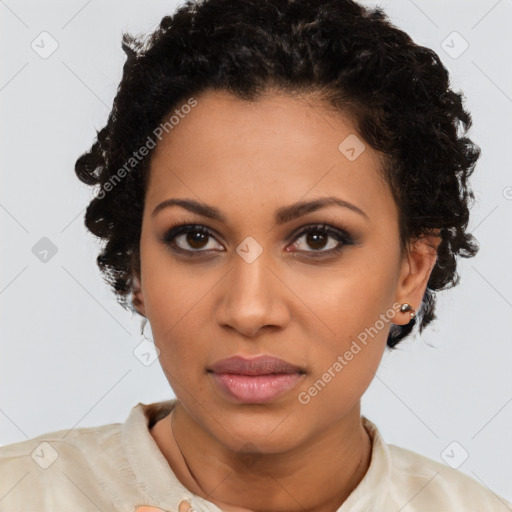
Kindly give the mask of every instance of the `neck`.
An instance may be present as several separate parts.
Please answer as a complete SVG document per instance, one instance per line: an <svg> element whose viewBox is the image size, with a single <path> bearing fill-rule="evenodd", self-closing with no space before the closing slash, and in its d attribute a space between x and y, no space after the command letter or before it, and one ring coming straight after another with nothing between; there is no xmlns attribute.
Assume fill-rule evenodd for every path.
<svg viewBox="0 0 512 512"><path fill-rule="evenodd" d="M284 511L331 512L338 509L364 476L369 466L371 457L371 441L361 422L359 403L349 415L294 449L284 453L236 452L228 449L203 430L177 401L172 412L153 427L151 433L179 481L192 492L216 505L227 512L258 511L273 512Z"/></svg>

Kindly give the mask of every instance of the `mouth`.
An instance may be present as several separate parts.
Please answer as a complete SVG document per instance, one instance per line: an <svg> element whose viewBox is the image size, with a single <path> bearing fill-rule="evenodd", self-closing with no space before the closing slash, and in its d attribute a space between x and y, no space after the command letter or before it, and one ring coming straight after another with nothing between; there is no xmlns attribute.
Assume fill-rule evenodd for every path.
<svg viewBox="0 0 512 512"><path fill-rule="evenodd" d="M252 359L248 359L238 356L218 361L206 370L212 378L217 388L224 397L236 403L257 404L265 403L277 398L297 386L299 382L303 380L306 374L304 369L296 365L275 357L264 355Z"/></svg>
<svg viewBox="0 0 512 512"><path fill-rule="evenodd" d="M246 375L251 375L255 376L260 375L298 373L305 373L304 369L296 365L282 359L272 356L266 355L262 355L249 359L237 355L229 358L220 360L211 365L207 370L214 373L223 374L227 373L231 374Z"/></svg>

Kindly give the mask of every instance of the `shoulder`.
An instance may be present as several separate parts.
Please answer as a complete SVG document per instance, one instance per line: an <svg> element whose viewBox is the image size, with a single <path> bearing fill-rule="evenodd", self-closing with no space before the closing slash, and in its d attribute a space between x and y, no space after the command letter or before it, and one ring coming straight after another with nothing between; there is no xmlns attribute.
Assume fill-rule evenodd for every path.
<svg viewBox="0 0 512 512"><path fill-rule="evenodd" d="M363 415L363 423L373 441L372 456L369 469L353 499L354 503L364 502L367 509L382 510L400 510L404 512L512 512L512 504L477 479L441 461L434 460L411 450L386 442L375 424ZM367 498L372 492L374 497Z"/></svg>
<svg viewBox="0 0 512 512"><path fill-rule="evenodd" d="M83 427L49 432L27 440L0 447L0 463L4 464L10 461L28 460L27 456L40 466L50 464L50 459L58 459L60 454L77 455L85 450L89 456L111 446L120 440L122 424L118 423L113 423L94 427Z"/></svg>
<svg viewBox="0 0 512 512"><path fill-rule="evenodd" d="M65 504L80 503L88 496L100 496L104 495L101 482L105 481L107 476L117 471L126 464L121 443L122 424L113 423L96 427L78 428L51 432L23 441L0 447L0 472L3 476L0 480L0 511L20 510L27 507L38 507L43 503Z"/></svg>
<svg viewBox="0 0 512 512"><path fill-rule="evenodd" d="M401 499L410 499L410 507L406 510L430 510L438 512L463 510L485 512L499 510L507 511L507 505L512 511L512 505L476 479L459 470L415 452L392 444L387 444L390 458L390 477L392 482L400 482L400 487L406 490ZM401 494L397 489L394 494Z"/></svg>

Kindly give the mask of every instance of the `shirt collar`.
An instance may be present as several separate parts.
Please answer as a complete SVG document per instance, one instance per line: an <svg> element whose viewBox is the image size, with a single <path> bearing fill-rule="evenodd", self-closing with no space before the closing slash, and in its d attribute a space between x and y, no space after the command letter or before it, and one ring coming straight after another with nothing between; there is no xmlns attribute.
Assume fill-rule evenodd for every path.
<svg viewBox="0 0 512 512"><path fill-rule="evenodd" d="M361 420L372 441L372 448L370 464L366 473L363 478L341 506L336 512L367 512L370 510L384 510L384 503L386 499L389 487L391 470L391 456L387 445L381 435L376 425L364 416L361 416Z"/></svg>
<svg viewBox="0 0 512 512"><path fill-rule="evenodd" d="M121 441L124 451L133 471L140 491L144 499L143 503L138 504L158 507L166 511L172 511L181 510L180 503L187 500L191 505L192 509L198 512L223 512L218 507L189 491L177 478L152 436L149 430L158 420L169 414L174 406L176 399L161 402L148 404L139 403L133 407L122 428Z"/></svg>
<svg viewBox="0 0 512 512"><path fill-rule="evenodd" d="M133 407L122 429L122 446L133 471L139 488L146 502L139 504L155 506L165 510L179 510L181 501L189 502L193 510L200 512L223 512L216 505L194 494L181 484L154 440L149 430L155 423L170 413L177 399L165 401L148 404L139 403ZM336 512L365 512L369 510L381 510L387 494L391 468L391 460L388 446L383 439L375 424L362 415L361 420L372 441L372 454L369 467L363 478L341 506Z"/></svg>

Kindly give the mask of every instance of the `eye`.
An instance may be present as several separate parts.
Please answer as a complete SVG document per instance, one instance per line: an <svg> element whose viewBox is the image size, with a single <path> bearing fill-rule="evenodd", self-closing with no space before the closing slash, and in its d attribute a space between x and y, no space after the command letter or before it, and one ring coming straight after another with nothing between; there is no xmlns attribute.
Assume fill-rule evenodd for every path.
<svg viewBox="0 0 512 512"><path fill-rule="evenodd" d="M214 237L213 233L205 227L200 225L179 225L168 230L163 238L163 242L167 245L171 246L176 252L186 254L192 256L194 252L206 252L205 248L208 244L208 239ZM220 249L222 251L222 247L219 243ZM190 250L187 245L193 249L194 250Z"/></svg>
<svg viewBox="0 0 512 512"><path fill-rule="evenodd" d="M317 224L302 229L294 238L295 241L292 247L296 248L302 245L309 245L314 250L298 249L298 252L304 252L313 257L322 257L335 254L341 251L345 246L354 245L354 240L350 234L346 231L323 224ZM209 239L215 239L214 233L204 226L200 225L178 225L169 229L162 238L163 243L169 246L176 252L189 256L193 256L212 251L224 252L223 246L219 244L220 249L208 248ZM305 240L301 243L300 241L301 237ZM322 250L330 246L329 250ZM331 244L327 242L332 239Z"/></svg>
<svg viewBox="0 0 512 512"><path fill-rule="evenodd" d="M314 257L322 257L326 255L332 255L341 251L345 246L354 245L354 240L348 232L323 224L317 224L319 225L309 226L299 232L296 239L297 241L292 245L296 248L299 244L300 238L304 238L303 244L313 248L313 251L305 250L310 255ZM333 239L335 243L328 243L329 238ZM321 250L330 246L329 250Z"/></svg>

